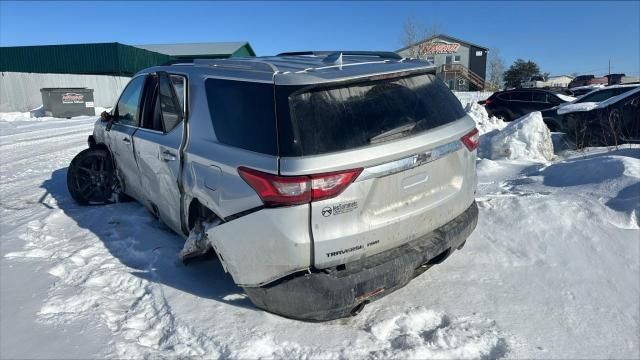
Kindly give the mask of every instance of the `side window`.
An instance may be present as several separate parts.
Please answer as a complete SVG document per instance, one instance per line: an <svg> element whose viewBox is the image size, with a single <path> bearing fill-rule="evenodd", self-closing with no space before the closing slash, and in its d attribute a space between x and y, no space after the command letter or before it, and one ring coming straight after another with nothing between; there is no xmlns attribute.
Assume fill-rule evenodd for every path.
<svg viewBox="0 0 640 360"><path fill-rule="evenodd" d="M159 89L159 101L164 132L169 132L175 128L182 120L183 114L182 109L182 105L184 102L184 95L182 98L182 103L179 98L176 94L174 83L173 76L160 76ZM184 89L184 83L181 88Z"/></svg>
<svg viewBox="0 0 640 360"><path fill-rule="evenodd" d="M516 92L512 93L511 100L522 101L530 102L532 101L532 97L531 92L525 91L519 91L521 92Z"/></svg>
<svg viewBox="0 0 640 360"><path fill-rule="evenodd" d="M236 81L210 78L205 81L207 99L216 137L220 143L265 154L276 155L277 151L276 136L277 138L274 98L274 84Z"/></svg>
<svg viewBox="0 0 640 360"><path fill-rule="evenodd" d="M539 102L544 103L549 102L547 98L547 94L543 92L533 92L533 101L535 102Z"/></svg>
<svg viewBox="0 0 640 360"><path fill-rule="evenodd" d="M139 122L140 99L143 87L145 83L145 76L138 76L129 83L121 95L116 106L116 120L121 124L134 126L138 126Z"/></svg>
<svg viewBox="0 0 640 360"><path fill-rule="evenodd" d="M497 96L500 100L506 101L510 101L511 99L511 93L502 93Z"/></svg>

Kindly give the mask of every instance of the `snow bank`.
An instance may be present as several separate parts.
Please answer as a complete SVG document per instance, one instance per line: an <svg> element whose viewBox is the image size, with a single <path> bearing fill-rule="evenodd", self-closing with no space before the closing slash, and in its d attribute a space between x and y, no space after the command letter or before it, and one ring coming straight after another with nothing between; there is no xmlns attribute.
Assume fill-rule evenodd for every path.
<svg viewBox="0 0 640 360"><path fill-rule="evenodd" d="M29 112L0 112L0 122L10 122L33 121L44 121L53 119L57 118L42 116L44 112L41 112L41 106L34 109ZM95 115L98 116L104 111L110 111L112 108L95 107ZM84 116L73 117L76 118L84 118L87 116L83 115Z"/></svg>
<svg viewBox="0 0 640 360"><path fill-rule="evenodd" d="M481 135L490 132L494 130L500 130L507 126L507 123L498 118L494 116L489 116L484 106L480 105L475 102L471 102L465 106L465 110L470 117L476 122L476 126L478 129Z"/></svg>
<svg viewBox="0 0 640 360"><path fill-rule="evenodd" d="M485 100L491 96L494 92L471 91L461 92L457 91L453 91L454 95L458 98L464 108L468 103L477 103L478 101Z"/></svg>
<svg viewBox="0 0 640 360"><path fill-rule="evenodd" d="M502 130L492 136L490 140L490 159L497 159L503 158L515 160L522 160L543 162L550 161L553 156L553 145L550 132L544 123L540 112L533 112L522 117L510 123Z"/></svg>

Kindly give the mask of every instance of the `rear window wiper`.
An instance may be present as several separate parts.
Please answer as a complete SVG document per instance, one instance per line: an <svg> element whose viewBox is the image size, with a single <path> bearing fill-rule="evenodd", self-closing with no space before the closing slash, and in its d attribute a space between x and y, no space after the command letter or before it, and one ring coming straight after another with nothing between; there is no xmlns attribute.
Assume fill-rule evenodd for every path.
<svg viewBox="0 0 640 360"><path fill-rule="evenodd" d="M416 122L410 122L384 132L369 139L369 143L375 143L392 140L394 139L403 137L407 133L413 130L417 124Z"/></svg>

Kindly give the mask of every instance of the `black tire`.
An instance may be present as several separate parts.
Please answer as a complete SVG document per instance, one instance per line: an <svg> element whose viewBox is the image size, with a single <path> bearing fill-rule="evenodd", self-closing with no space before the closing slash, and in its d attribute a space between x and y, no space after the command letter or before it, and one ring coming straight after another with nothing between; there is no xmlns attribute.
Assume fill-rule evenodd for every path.
<svg viewBox="0 0 640 360"><path fill-rule="evenodd" d="M110 153L104 149L99 149L91 148L82 151L73 159L68 169L67 176L67 184L68 190L72 197L78 204L85 205L99 205L112 203L114 198L113 190L115 177L114 165Z"/></svg>

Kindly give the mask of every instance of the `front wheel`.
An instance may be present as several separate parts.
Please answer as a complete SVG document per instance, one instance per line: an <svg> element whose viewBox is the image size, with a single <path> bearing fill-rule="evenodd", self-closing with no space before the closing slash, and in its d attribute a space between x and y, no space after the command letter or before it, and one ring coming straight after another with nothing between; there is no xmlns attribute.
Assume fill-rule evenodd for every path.
<svg viewBox="0 0 640 360"><path fill-rule="evenodd" d="M82 205L92 205L107 204L113 202L115 173L113 161L108 151L104 149L94 149L90 148L82 151L73 159L68 169L67 178L67 184L69 192L73 199L78 203Z"/></svg>

